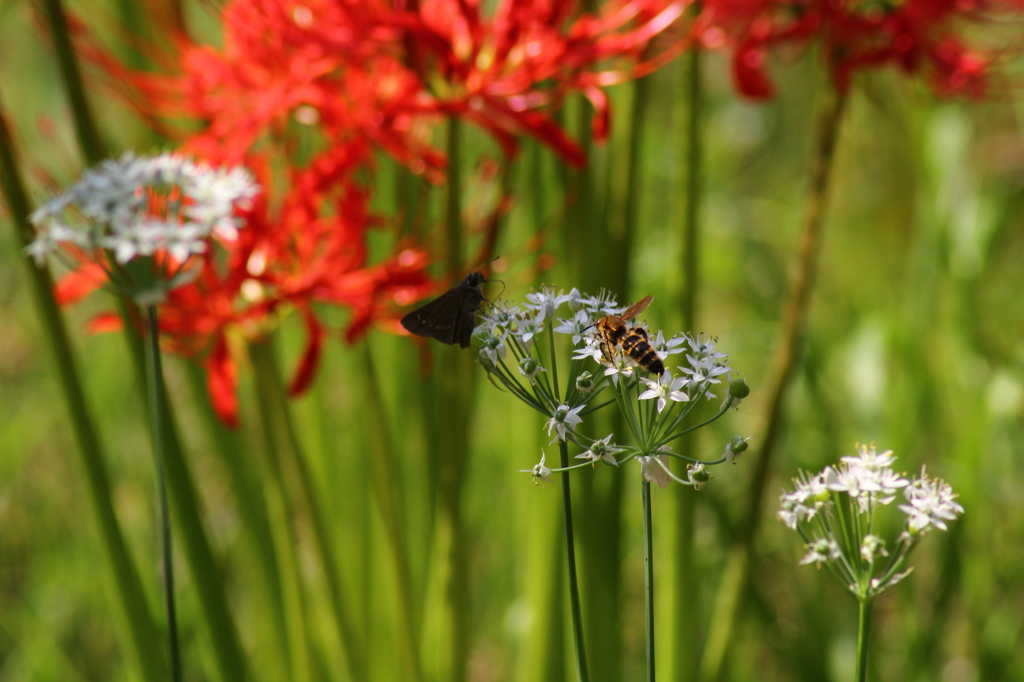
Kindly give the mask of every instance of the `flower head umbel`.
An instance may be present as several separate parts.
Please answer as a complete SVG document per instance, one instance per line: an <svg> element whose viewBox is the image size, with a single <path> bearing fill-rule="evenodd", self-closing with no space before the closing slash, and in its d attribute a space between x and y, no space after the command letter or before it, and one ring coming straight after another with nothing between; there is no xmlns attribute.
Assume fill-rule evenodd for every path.
<svg viewBox="0 0 1024 682"><path fill-rule="evenodd" d="M250 172L242 168L219 169L166 153L155 157L137 157L129 151L118 160L107 160L88 172L63 194L43 204L29 217L39 233L27 250L40 265L51 253L98 265L122 292L147 304L161 302L169 290L193 280L199 273L190 262L193 255L206 253L213 237L230 242L236 240L243 222L236 212L250 208L259 188ZM130 262L149 258L145 267L126 267Z"/></svg>
<svg viewBox="0 0 1024 682"><path fill-rule="evenodd" d="M693 429L687 417L704 402L695 398L711 396L711 389L732 373L725 354L715 350L715 340L701 335L678 334L666 339L664 333L649 334L643 324L633 319L649 305L651 296L628 308L619 307L611 294L588 296L572 288L567 295L553 287L528 294L524 306L510 306L500 301L486 310L474 334L474 345L481 365L493 379L546 417L545 427L553 442L573 443L584 451L576 457L585 461L572 469L601 461L616 466L635 457L641 464L645 479L662 487L673 481L699 489L711 479L705 467L735 460L746 447L746 440L737 435L718 459L704 461L685 458L671 450L670 443ZM628 414L625 422L632 432L634 445L611 444L614 433L596 441L580 431L584 414L614 403ZM735 406L750 391L741 380L735 380L717 413L702 423L713 421ZM620 315L629 328L614 336L600 329L622 326L607 317ZM691 467L678 475L672 472L672 459L684 458ZM674 356L685 362L684 366L663 368L662 361ZM508 346L508 356L494 352L499 339ZM572 316L558 315L561 307L567 306ZM655 375L651 366L666 370ZM601 398L606 387L613 395ZM564 388L555 382L565 376ZM512 359L519 367L509 368Z"/></svg>
<svg viewBox="0 0 1024 682"><path fill-rule="evenodd" d="M857 455L842 457L839 465L827 467L816 475L802 474L794 480L795 491L783 493L778 517L790 528L799 531L808 549L800 564L826 565L849 593L861 600L869 600L907 575L912 569L903 567L905 558L927 530L933 527L946 530L946 523L964 512L948 484L941 480L928 478L923 467L920 478L910 481L890 468L895 459L891 451L878 452L874 446L861 446ZM872 529L880 526L875 514L893 502L900 490L908 503L897 508L907 515L904 531L889 541Z"/></svg>

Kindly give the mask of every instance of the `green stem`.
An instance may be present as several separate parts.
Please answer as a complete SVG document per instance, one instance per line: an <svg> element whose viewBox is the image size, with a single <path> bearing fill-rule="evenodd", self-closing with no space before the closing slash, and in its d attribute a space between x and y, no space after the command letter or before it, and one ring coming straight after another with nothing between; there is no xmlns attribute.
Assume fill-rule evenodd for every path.
<svg viewBox="0 0 1024 682"><path fill-rule="evenodd" d="M570 476L564 472L561 476L563 499L563 514L565 530L565 542L572 622L575 646L578 678L580 682L589 682L589 677L584 640L583 625L576 566L575 545L573 529L570 482ZM567 442L559 441L560 467L567 468L569 464Z"/></svg>
<svg viewBox="0 0 1024 682"><path fill-rule="evenodd" d="M859 619L858 628L857 659L855 679L858 682L866 682L867 676L868 645L871 617L873 606L873 597L859 600Z"/></svg>
<svg viewBox="0 0 1024 682"><path fill-rule="evenodd" d="M36 266L26 257L24 263L43 330L51 350L83 467L90 504L100 531L100 536L111 571L118 605L126 622L125 628L143 679L154 680L163 678L165 669L157 625L148 606L141 580L133 562L113 506L111 484L105 462L105 456L89 411L66 328L53 294L53 281L49 268ZM12 140L3 109L0 102L0 175L19 249L23 250L35 236L27 220L30 210L29 202L19 170Z"/></svg>
<svg viewBox="0 0 1024 682"><path fill-rule="evenodd" d="M245 536L251 542L257 558L255 562L270 611L267 624L272 630L272 639L281 649L281 657L272 657L282 668L266 671L269 678L285 679L290 668L290 652L288 647L291 642L289 615L285 598L281 565L275 549L273 525L268 510L270 503L260 481L269 480L269 476L259 477L259 463L242 455L246 450L239 433L225 426L217 416L210 403L206 383L206 375L202 366L194 362L186 362L184 368L190 384L193 401L203 407L200 412L215 450L230 475L240 516L240 524L246 529Z"/></svg>
<svg viewBox="0 0 1024 682"><path fill-rule="evenodd" d="M88 165L94 165L104 158L106 153L85 94L85 89L71 39L65 14L61 0L45 0L44 5L53 38L57 58L73 115L73 120L80 149Z"/></svg>
<svg viewBox="0 0 1024 682"><path fill-rule="evenodd" d="M265 427L270 426L268 444L272 449L274 464L285 481L292 480L295 487L291 494L292 499L304 501L313 532L312 536L322 567L332 611L350 676L355 680L364 679L366 670L365 647L361 643L347 611L333 539L323 511L320 492L317 488L302 447L298 440L288 405L272 343L268 342L250 344L249 348L264 416ZM290 519L296 518L294 509L288 508L287 513ZM287 458L280 456L287 451L291 456ZM291 469L284 469L290 463Z"/></svg>
<svg viewBox="0 0 1024 682"><path fill-rule="evenodd" d="M790 289L782 321L782 329L768 382L766 429L761 441L760 456L753 458L755 466L739 538L731 552L719 591L700 676L703 681L721 679L725 659L751 560L773 453L782 427L784 400L796 368L799 352L805 333L808 310L816 272L831 169L841 121L847 98L845 94L829 89L823 96L819 106L816 138L810 183L804 206L797 267Z"/></svg>
<svg viewBox="0 0 1024 682"><path fill-rule="evenodd" d="M177 613L175 601L171 528L166 485L164 456L165 438L164 419L166 412L163 402L166 396L164 387L156 307L147 305L147 343L146 347L147 395L149 406L158 495L164 595L167 614L167 639L172 682L181 682L182 676L177 621Z"/></svg>
<svg viewBox="0 0 1024 682"><path fill-rule="evenodd" d="M682 258L683 286L680 299L682 329L693 333L697 328L700 275L700 213L702 194L702 139L703 89L701 77L701 50L693 49L683 57L684 90L686 102L684 126L684 201L681 222L683 249ZM680 681L690 679L697 660L696 596L700 591L692 588L696 505L698 499L687 486L675 486L672 495L676 508L671 523L671 567L668 572L672 582L668 635L676 645L669 648L667 658L669 679ZM692 437L678 441L679 454L692 460L695 441Z"/></svg>
<svg viewBox="0 0 1024 682"><path fill-rule="evenodd" d="M419 612L414 597L409 554L404 529L402 509L403 494L399 486L401 466L391 436L392 431L387 419L370 346L364 342L362 349L365 382L362 393L365 397L369 473L375 500L384 525L394 564L401 617L401 633L404 650L402 658L407 661L413 681L422 680L424 676L419 648L418 616Z"/></svg>
<svg viewBox="0 0 1024 682"><path fill-rule="evenodd" d="M645 583L646 645L647 682L655 682L655 632L653 552L653 534L650 489L650 483L642 479L642 498L644 521L644 549Z"/></svg>
<svg viewBox="0 0 1024 682"><path fill-rule="evenodd" d="M436 377L439 403L445 425L438 434L438 452L432 453L432 459L438 468L437 519L433 531L431 572L434 577L430 590L435 595L440 588L443 599L439 605L438 641L440 649L437 661L440 678L460 682L466 679L469 650L469 562L463 523L463 490L469 455L468 448L471 396L473 390L471 358L468 353L445 349L439 353ZM447 169L444 253L445 277L452 283L459 281L464 269L465 245L461 215L462 199L461 177L462 123L456 116L450 116L447 125Z"/></svg>

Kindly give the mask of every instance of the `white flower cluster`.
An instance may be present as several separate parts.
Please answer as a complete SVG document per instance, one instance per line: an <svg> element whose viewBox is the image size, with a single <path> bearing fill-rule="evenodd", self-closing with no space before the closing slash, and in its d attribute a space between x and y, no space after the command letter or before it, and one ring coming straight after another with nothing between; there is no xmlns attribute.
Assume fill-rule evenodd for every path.
<svg viewBox="0 0 1024 682"><path fill-rule="evenodd" d="M638 328L658 357L653 361L648 353L642 366L619 345L615 348L600 332L602 319L625 314L627 310L643 310L649 300L631 308L620 307L611 295L584 296L576 288L566 293L547 286L529 294L522 306L511 306L501 301L490 306L473 332L473 345L479 361L494 381L547 417L546 428L552 442L574 443L584 451L576 457L593 466L598 461L614 466L634 457L641 463L645 478L662 486L673 480L699 489L710 477L696 461L683 478L672 473L668 461L677 456L666 443L686 433L683 423L697 397L713 398L712 388L731 373L726 355L715 350L715 339L680 333L666 340L661 330L652 335L643 323L634 319L623 320L630 330ZM611 442L611 435L596 441L581 434L578 429L586 413L612 403L635 414L626 420L632 431L645 424L644 433L633 433L636 447L621 447ZM564 349L572 343L564 390L557 386L559 349ZM749 389L744 385L731 389L720 413L737 405ZM646 368L662 365L671 355L685 355L683 366L652 370ZM616 394L603 403L588 409L587 404L607 386ZM714 463L733 461L746 446L743 438L738 446ZM588 358L604 368L601 372L586 370ZM536 471L550 472L542 463L529 472L543 481ZM569 317L557 317L562 306L568 307ZM636 412L641 409L650 415L638 418Z"/></svg>
<svg viewBox="0 0 1024 682"><path fill-rule="evenodd" d="M890 450L878 452L874 446L861 446L857 455L842 457L839 465L827 467L815 475L802 474L794 482L795 490L781 494L778 517L786 526L801 533L809 550L800 563L827 565L850 592L861 598L871 597L905 577L910 571L898 571L908 552L932 527L947 530L946 522L953 520L964 511L950 485L939 479L929 479L923 467L919 478L909 480L892 469L895 458ZM896 500L901 490L906 503L897 507L906 514L904 529L896 540L896 552L890 556L885 539L870 531L876 527L875 512ZM890 558L880 575L876 575L874 564L881 556ZM815 521L816 531L809 536L804 525Z"/></svg>
<svg viewBox="0 0 1024 682"><path fill-rule="evenodd" d="M123 264L138 256L149 256L162 251L181 264L193 254L205 252L209 237L213 235L229 240L236 238L240 222L234 214L236 209L247 207L260 188L245 168L218 169L171 154L139 158L129 151L117 160L108 160L88 171L66 192L39 207L29 218L37 230L37 237L26 249L39 265L64 246L77 247L88 252L110 250L118 263Z"/></svg>

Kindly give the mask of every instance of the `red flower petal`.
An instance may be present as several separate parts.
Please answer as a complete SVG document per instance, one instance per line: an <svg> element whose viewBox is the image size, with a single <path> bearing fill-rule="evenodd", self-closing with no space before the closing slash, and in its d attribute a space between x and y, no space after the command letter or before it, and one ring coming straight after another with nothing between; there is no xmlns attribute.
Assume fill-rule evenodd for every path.
<svg viewBox="0 0 1024 682"><path fill-rule="evenodd" d="M763 51L759 48L748 44L737 49L732 62L733 77L736 86L740 93L752 99L770 99L774 94L774 89L765 69L765 57Z"/></svg>
<svg viewBox="0 0 1024 682"><path fill-rule="evenodd" d="M54 295L58 305L64 306L76 303L101 286L108 279L101 266L93 262L83 262L80 266L63 277L54 287Z"/></svg>
<svg viewBox="0 0 1024 682"><path fill-rule="evenodd" d="M312 312L308 310L302 310L308 333L307 345L289 387L289 395L296 396L306 391L312 382L322 354L323 341L326 335L325 329Z"/></svg>
<svg viewBox="0 0 1024 682"><path fill-rule="evenodd" d="M94 334L106 333L119 331L124 328L122 317L114 313L103 313L95 316L87 323L86 329L89 333Z"/></svg>
<svg viewBox="0 0 1024 682"><path fill-rule="evenodd" d="M225 336L220 335L206 361L207 379L207 388L213 409L219 418L230 428L237 428L239 424L238 419L238 404L237 390L238 384L236 364L230 354Z"/></svg>

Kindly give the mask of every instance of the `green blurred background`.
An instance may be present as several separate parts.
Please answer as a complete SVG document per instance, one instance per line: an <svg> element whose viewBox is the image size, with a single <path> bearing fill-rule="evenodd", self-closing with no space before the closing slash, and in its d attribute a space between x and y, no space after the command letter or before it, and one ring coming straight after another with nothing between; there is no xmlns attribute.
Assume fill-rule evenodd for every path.
<svg viewBox="0 0 1024 682"><path fill-rule="evenodd" d="M934 533L911 558L916 572L876 603L871 679L958 682L1024 679L1024 472L1021 441L1024 410L1024 105L1006 98L968 103L938 100L898 74L879 72L857 78L840 135L820 262L802 355L791 391L756 546L752 576L730 644L726 680L849 680L856 643L856 608L825 572L796 565L803 552L797 537L774 520L776 494L799 469L818 470L865 442L896 451L898 468L914 473L923 465L952 484L967 512L947 533ZM132 680L139 674L128 660L97 533L83 490L79 459L6 214L0 262L0 680ZM698 330L712 334L754 391L741 409L699 434L695 452L713 459L732 434L753 435L749 456L755 456L764 418L764 382L777 340L810 160L815 100L828 85L812 50L774 63L779 95L767 104L744 103L733 93L725 57L705 56L704 169ZM560 496L557 484L534 488L525 474L547 441L538 416L490 385L475 367L470 455L464 494L471 635L467 677L473 681L572 679L560 570ZM390 642L395 616L381 527L366 484L367 435L360 377L362 351L331 341L313 390L293 404L300 436L324 498L355 609L364 625L375 679L401 679ZM83 324L111 302L100 295L66 312L88 393L109 457L115 506L156 614L160 610L152 464L143 404L119 334L88 335ZM630 259L631 290L618 293L621 302L652 294L651 325L678 331L682 265L684 68L678 60L647 79L649 99L642 120L636 234ZM190 465L201 492L203 518L223 567L227 594L256 679L273 679L267 604L255 597L254 556L214 434L197 369L175 357L166 366ZM0 84L28 178L40 167L67 183L81 168L60 77L29 2L0 1ZM510 172L516 201L499 242L506 299L516 302L541 282L568 288L567 250L589 248L559 233L565 207L554 186L559 166L550 153L530 143ZM369 338L402 467L404 521L417 591L428 592L432 478L417 400L424 387L410 341L373 332ZM714 598L748 491L751 461L715 468L713 481L700 493L675 487L654 493L656 519L672 514L671 496L697 495L695 574L681 577L696 599L691 621L700 643L708 631ZM623 603L604 633L622 643L621 668L594 672L594 679L642 680L644 642L639 467L576 471L598 488L624 476L623 541L616 568L583 558L580 574L618 573ZM636 85L614 87L614 136L591 157L592 215L613 225L626 208L625 166ZM189 571L181 567L178 588L188 680L218 679ZM154 142L140 122L94 88L92 102L111 149L152 149ZM300 536L300 571L308 575L316 678L341 679L324 614L316 612L318 572ZM243 366L243 429L230 437L243 461L257 460L260 436L251 379ZM467 131L466 204L479 192L479 158L498 155L481 133ZM290 367L304 339L300 319L286 316L275 352ZM376 203L387 214L398 170L382 160ZM601 534L582 501L576 524ZM443 195L435 190L427 220L437 219ZM658 639L659 654L680 647L668 634ZM526 247L541 226L547 238L540 250ZM697 679L693 663L680 665L679 679ZM113 9L88 4L105 23ZM429 597L423 637L430 647ZM658 573L660 585L681 578ZM324 312L340 324L343 311ZM565 119L577 120L573 101Z"/></svg>

